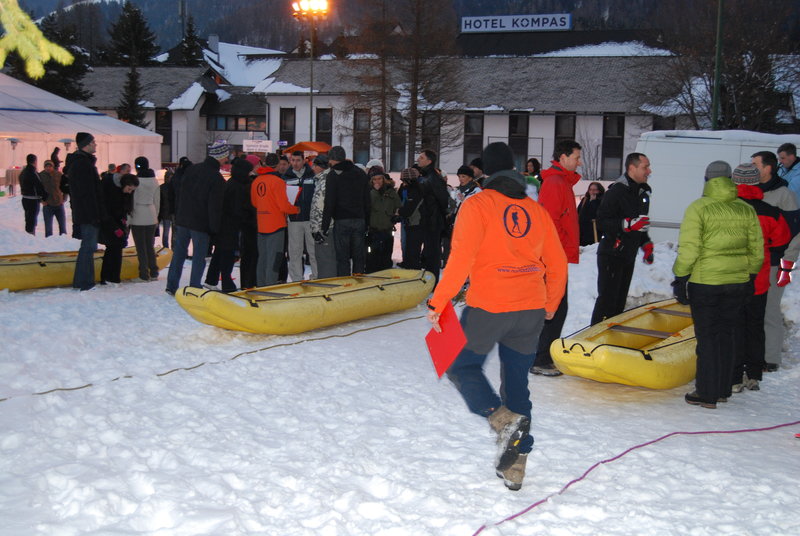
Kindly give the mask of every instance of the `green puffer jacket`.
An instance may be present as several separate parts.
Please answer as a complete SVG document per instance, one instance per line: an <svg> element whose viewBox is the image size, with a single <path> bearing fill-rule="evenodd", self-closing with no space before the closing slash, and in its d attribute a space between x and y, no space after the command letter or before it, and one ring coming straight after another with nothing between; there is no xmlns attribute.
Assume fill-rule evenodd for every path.
<svg viewBox="0 0 800 536"><path fill-rule="evenodd" d="M705 185L702 197L694 202L687 208L680 229L678 254L672 272L679 277L690 275L690 282L708 285L721 285L747 282L750 274L758 274L763 260L763 237L758 218L753 208L738 198L735 186L728 177L717 177L708 181Z"/></svg>

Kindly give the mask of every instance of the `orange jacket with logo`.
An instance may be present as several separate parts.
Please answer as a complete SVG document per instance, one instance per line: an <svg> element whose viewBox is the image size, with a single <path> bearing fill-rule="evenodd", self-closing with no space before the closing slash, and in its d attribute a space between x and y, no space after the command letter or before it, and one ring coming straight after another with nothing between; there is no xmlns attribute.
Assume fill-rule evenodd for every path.
<svg viewBox="0 0 800 536"><path fill-rule="evenodd" d="M285 181L277 175L273 168L264 166L257 169L258 176L254 180L251 186L251 203L256 208L258 233L271 233L287 226L287 214L298 214L300 208L289 202L287 194Z"/></svg>
<svg viewBox="0 0 800 536"><path fill-rule="evenodd" d="M565 290L567 277L567 261L552 220L544 208L530 198L516 199L504 195L495 190L487 189L466 199L460 207L453 234L451 253L442 276L428 305L434 310L440 313L448 301L459 292L467 277L471 280L466 297L467 304L494 313L539 309L556 312Z"/></svg>
<svg viewBox="0 0 800 536"><path fill-rule="evenodd" d="M573 187L581 177L578 173L568 171L562 168L558 162L552 160L550 168L541 171L542 185L539 192L538 202L550 213L569 263L579 264L579 245L580 235L578 215Z"/></svg>

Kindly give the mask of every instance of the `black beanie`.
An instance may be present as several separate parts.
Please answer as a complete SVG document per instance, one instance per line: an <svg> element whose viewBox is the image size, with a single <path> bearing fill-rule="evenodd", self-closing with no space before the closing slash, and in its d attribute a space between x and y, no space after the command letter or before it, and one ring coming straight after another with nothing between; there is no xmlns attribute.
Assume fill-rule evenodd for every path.
<svg viewBox="0 0 800 536"><path fill-rule="evenodd" d="M248 177L250 173L253 169L253 165L245 158L236 158L231 165L231 176L234 178L244 178Z"/></svg>
<svg viewBox="0 0 800 536"><path fill-rule="evenodd" d="M94 140L94 136L92 134L84 132L78 132L75 137L76 141L77 148L80 149L92 142Z"/></svg>
<svg viewBox="0 0 800 536"><path fill-rule="evenodd" d="M481 157L484 167L482 168L485 174L490 175L498 171L505 170L510 170L514 168L514 159L513 154L507 144L500 142L494 142L486 146L483 151Z"/></svg>
<svg viewBox="0 0 800 536"><path fill-rule="evenodd" d="M474 172L472 168L468 166L464 165L463 165L457 170L457 175L466 175L474 178Z"/></svg>
<svg viewBox="0 0 800 536"><path fill-rule="evenodd" d="M135 158L134 165L137 171L145 171L149 169L149 162L147 158L143 156Z"/></svg>

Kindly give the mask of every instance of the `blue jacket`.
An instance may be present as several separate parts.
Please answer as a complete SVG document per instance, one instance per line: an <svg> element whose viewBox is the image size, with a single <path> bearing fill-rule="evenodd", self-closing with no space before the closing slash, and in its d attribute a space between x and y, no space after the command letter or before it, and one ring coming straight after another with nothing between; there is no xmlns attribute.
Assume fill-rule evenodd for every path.
<svg viewBox="0 0 800 536"><path fill-rule="evenodd" d="M298 178L291 167L282 177L289 185L299 186L301 191L296 201L291 199L290 200L294 205L299 207L300 211L298 214L289 216L289 221L300 222L310 221L311 206L315 187L315 175L312 169L305 163L303 170L302 178Z"/></svg>
<svg viewBox="0 0 800 536"><path fill-rule="evenodd" d="M783 167L782 165L778 167L778 176L786 181L790 190L793 192L800 203L800 159L796 159L793 165L788 168Z"/></svg>

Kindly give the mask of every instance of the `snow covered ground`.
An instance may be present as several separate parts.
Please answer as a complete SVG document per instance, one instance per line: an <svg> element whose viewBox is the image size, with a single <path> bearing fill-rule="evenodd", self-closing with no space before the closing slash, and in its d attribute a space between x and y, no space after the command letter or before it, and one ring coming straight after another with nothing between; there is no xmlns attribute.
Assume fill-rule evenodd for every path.
<svg viewBox="0 0 800 536"><path fill-rule="evenodd" d="M783 369L765 377L761 391L738 394L714 411L686 405L682 395L692 387L655 391L570 378L531 377L535 443L522 491L509 492L493 473L493 440L486 421L470 414L450 382L437 380L422 339L428 328L422 307L296 336L262 336L227 331L195 323L165 292L163 280L79 293L66 288L0 294L0 535L315 535L414 536L509 535L800 535L800 440L793 437L800 425L760 430L800 420L800 368L798 364L799 281L789 286L783 303L790 326ZM25 235L19 198L0 198L0 254L77 249L77 241L61 236ZM587 323L595 295L595 250L590 246L571 270L568 333ZM668 296L674 248L664 242L656 246L656 265L637 265L630 294L636 298ZM629 449L675 432L738 431L743 433L674 435L611 460ZM597 468L559 494L563 488L603 460ZM487 368L497 378L497 359L492 356Z"/></svg>

